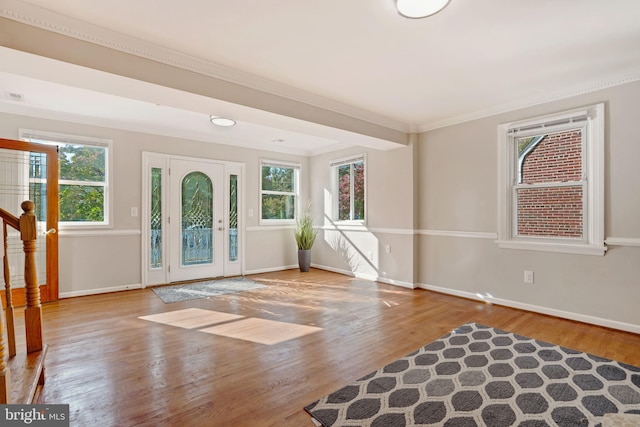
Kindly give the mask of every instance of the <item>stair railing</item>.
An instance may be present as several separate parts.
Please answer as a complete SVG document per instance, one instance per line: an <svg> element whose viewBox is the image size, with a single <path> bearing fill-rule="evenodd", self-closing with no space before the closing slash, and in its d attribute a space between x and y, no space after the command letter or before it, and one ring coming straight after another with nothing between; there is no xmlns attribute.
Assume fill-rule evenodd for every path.
<svg viewBox="0 0 640 427"><path fill-rule="evenodd" d="M36 247L36 217L34 212L35 204L28 200L21 203L23 214L18 218L0 207L0 216L2 223L4 256L3 257L3 267L5 286L7 338L8 344L8 356L5 352L5 347L3 331L5 322L2 315L2 304L0 304L0 404L11 403L11 375L7 360L16 355L16 347L13 302L11 284L11 274L9 266L7 236L8 227L18 230L23 243L24 261L24 275L26 299L26 306L24 311L25 319L26 349L28 354L43 350L42 329L42 309L40 299L40 291L37 276L37 269L35 257Z"/></svg>

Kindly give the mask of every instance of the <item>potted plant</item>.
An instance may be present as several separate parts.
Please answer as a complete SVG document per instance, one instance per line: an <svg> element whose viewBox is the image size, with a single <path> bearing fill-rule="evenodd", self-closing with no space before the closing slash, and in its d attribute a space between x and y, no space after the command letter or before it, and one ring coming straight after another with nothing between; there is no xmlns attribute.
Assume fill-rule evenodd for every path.
<svg viewBox="0 0 640 427"><path fill-rule="evenodd" d="M295 232L295 237L298 248L298 255L299 267L301 272L308 272L310 267L311 259L311 250L318 232L318 230L313 228L313 219L311 215L310 204L297 220L297 226Z"/></svg>

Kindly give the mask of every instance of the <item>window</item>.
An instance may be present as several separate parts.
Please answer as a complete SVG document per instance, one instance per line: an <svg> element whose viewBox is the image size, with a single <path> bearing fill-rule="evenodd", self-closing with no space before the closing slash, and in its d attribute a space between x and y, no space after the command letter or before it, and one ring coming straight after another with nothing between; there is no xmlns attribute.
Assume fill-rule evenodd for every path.
<svg viewBox="0 0 640 427"><path fill-rule="evenodd" d="M334 182L334 192L337 196L337 203L334 209L334 219L338 221L365 221L365 155L356 156L331 162L332 173Z"/></svg>
<svg viewBox="0 0 640 427"><path fill-rule="evenodd" d="M580 110L575 110L525 121L506 124L499 126L500 179L499 212L499 246L506 248L544 250L548 251L603 255L606 250L604 240L604 104L599 104Z"/></svg>
<svg viewBox="0 0 640 427"><path fill-rule="evenodd" d="M110 147L110 141L95 138L71 136L38 131L20 130L20 139L35 143L57 145L59 154L59 186L60 226L86 225L93 226L109 224L109 172L108 163ZM45 179L38 177L37 171L45 166L41 157L32 154L30 159L29 184L29 198L35 202L37 206L45 207L43 203L37 203L45 200ZM45 220L45 211L37 208L38 220Z"/></svg>
<svg viewBox="0 0 640 427"><path fill-rule="evenodd" d="M163 208L162 204L163 184L162 180L163 174L163 169L158 167L152 167L150 177L151 184L150 205L150 246L149 250L150 260L150 269L158 269L163 267L163 247L162 243L163 237Z"/></svg>
<svg viewBox="0 0 640 427"><path fill-rule="evenodd" d="M238 174L230 174L229 177L229 239L228 262L234 262L238 261Z"/></svg>
<svg viewBox="0 0 640 427"><path fill-rule="evenodd" d="M261 161L261 221L272 223L294 223L296 218L297 205L299 190L299 176L300 166L296 164L289 164L281 162Z"/></svg>

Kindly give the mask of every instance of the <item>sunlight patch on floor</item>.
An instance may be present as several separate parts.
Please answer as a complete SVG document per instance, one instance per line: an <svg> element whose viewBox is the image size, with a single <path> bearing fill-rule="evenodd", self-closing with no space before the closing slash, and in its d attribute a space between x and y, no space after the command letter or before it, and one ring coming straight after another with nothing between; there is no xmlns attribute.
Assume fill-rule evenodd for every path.
<svg viewBox="0 0 640 427"><path fill-rule="evenodd" d="M271 345L298 338L320 331L322 328L257 318L247 318L243 316L195 308L180 310L139 317L140 319L187 329L194 329L200 332L262 344Z"/></svg>
<svg viewBox="0 0 640 427"><path fill-rule="evenodd" d="M322 328L288 323L256 318L245 319L206 328L199 330L202 332L264 344L271 345L297 338L322 330Z"/></svg>
<svg viewBox="0 0 640 427"><path fill-rule="evenodd" d="M141 319L173 326L189 329L195 329L226 322L243 318L243 316L214 311L195 308L186 309L138 317Z"/></svg>

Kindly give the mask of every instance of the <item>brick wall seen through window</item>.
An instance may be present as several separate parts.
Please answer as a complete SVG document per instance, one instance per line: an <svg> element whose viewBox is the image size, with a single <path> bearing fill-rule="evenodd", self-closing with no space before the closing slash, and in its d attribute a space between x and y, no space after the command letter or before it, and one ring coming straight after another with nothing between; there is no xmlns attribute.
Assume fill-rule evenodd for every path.
<svg viewBox="0 0 640 427"><path fill-rule="evenodd" d="M517 206L517 235L524 236L583 238L583 187L582 136L580 128L535 137L523 138L518 142L519 169L518 174L519 185L516 190Z"/></svg>

